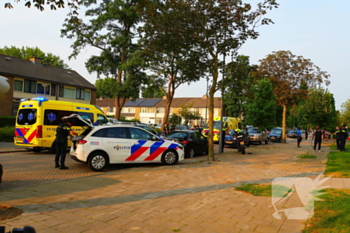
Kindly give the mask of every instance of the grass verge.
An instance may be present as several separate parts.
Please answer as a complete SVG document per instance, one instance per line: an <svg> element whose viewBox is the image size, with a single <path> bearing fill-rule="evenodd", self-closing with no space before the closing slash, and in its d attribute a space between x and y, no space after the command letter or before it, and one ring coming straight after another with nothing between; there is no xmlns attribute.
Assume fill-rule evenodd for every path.
<svg viewBox="0 0 350 233"><path fill-rule="evenodd" d="M326 194L319 197L324 201L319 201L315 202L315 209L313 217L306 222L306 226L304 230L305 233L318 233L341 232L350 232L350 195L350 190L343 190L328 189L324 190Z"/></svg>
<svg viewBox="0 0 350 233"><path fill-rule="evenodd" d="M327 160L325 172L325 176L331 176L337 178L349 178L350 176L350 151L333 151L328 154L328 158Z"/></svg>
<svg viewBox="0 0 350 233"><path fill-rule="evenodd" d="M258 184L246 184L239 186L235 187L235 189L241 191L249 193L255 196L266 196L271 197L272 195L272 185ZM273 188L274 190L273 195L276 197L283 197L289 193L293 191L284 186L278 185L274 185Z"/></svg>

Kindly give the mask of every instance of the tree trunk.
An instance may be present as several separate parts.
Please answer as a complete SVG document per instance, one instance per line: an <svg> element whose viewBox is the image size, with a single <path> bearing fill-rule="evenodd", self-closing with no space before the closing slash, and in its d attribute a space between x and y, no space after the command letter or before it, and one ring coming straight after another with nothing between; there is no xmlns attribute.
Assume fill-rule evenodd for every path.
<svg viewBox="0 0 350 233"><path fill-rule="evenodd" d="M286 105L282 105L283 109L282 118L282 142L285 143L286 143L286 119L287 107Z"/></svg>
<svg viewBox="0 0 350 233"><path fill-rule="evenodd" d="M122 109L126 101L126 98L121 98L118 96L116 96L115 99L115 109L116 107L115 114L115 119L120 120L121 112Z"/></svg>
<svg viewBox="0 0 350 233"><path fill-rule="evenodd" d="M167 95L167 103L164 116L163 117L162 125L161 127L161 131L163 130L166 122L167 122L170 110L171 104L172 104L173 96L171 96Z"/></svg>

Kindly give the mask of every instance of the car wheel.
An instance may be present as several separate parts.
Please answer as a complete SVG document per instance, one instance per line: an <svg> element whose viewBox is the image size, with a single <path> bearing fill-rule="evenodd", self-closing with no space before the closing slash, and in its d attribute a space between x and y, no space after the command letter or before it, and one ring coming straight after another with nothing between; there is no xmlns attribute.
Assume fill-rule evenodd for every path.
<svg viewBox="0 0 350 233"><path fill-rule="evenodd" d="M171 149L167 150L163 153L161 160L162 163L167 165L171 165L175 164L178 160L178 156L176 152L177 151L175 151Z"/></svg>
<svg viewBox="0 0 350 233"><path fill-rule="evenodd" d="M192 158L195 156L195 152L193 148L190 149L189 157Z"/></svg>
<svg viewBox="0 0 350 233"><path fill-rule="evenodd" d="M107 155L103 152L95 152L90 155L88 163L91 170L96 171L101 171L109 164Z"/></svg>

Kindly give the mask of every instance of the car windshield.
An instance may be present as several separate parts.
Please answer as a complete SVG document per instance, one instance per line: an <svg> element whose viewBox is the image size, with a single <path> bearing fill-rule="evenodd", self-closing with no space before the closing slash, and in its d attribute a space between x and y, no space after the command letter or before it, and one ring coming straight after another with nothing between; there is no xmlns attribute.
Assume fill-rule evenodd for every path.
<svg viewBox="0 0 350 233"><path fill-rule="evenodd" d="M281 130L273 130L272 129L271 134L281 134Z"/></svg>
<svg viewBox="0 0 350 233"><path fill-rule="evenodd" d="M168 138L185 138L187 137L187 133L181 132L174 132L165 137Z"/></svg>
<svg viewBox="0 0 350 233"><path fill-rule="evenodd" d="M248 131L248 133L260 133L260 131L258 129L254 128L249 128Z"/></svg>

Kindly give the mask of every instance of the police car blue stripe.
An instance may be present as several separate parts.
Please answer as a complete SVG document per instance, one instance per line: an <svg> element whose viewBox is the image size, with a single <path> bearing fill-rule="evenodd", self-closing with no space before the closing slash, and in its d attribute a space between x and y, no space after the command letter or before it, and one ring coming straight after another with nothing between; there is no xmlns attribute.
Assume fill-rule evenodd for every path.
<svg viewBox="0 0 350 233"><path fill-rule="evenodd" d="M150 148L150 154L151 154L159 148L163 143L164 142L155 142Z"/></svg>
<svg viewBox="0 0 350 233"><path fill-rule="evenodd" d="M176 144L172 143L168 148L173 149L175 149L179 146Z"/></svg>
<svg viewBox="0 0 350 233"><path fill-rule="evenodd" d="M138 140L138 142L139 144L135 145L134 144L131 148L131 155L132 155L146 143L147 143L147 140Z"/></svg>

